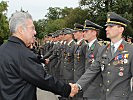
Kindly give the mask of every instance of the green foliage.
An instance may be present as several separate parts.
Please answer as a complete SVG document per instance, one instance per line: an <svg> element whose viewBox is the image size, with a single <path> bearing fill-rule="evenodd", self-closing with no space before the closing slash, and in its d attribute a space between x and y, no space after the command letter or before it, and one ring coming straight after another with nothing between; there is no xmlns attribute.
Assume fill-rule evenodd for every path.
<svg viewBox="0 0 133 100"><path fill-rule="evenodd" d="M48 33L52 33L56 31L57 30L59 30L65 27L65 24L64 19L57 19L55 20L49 20L45 28L45 31L48 35Z"/></svg>
<svg viewBox="0 0 133 100"><path fill-rule="evenodd" d="M0 41L3 42L3 40L8 38L9 34L9 31L8 20L6 16L7 6L8 8L7 2L3 1L1 1L0 4Z"/></svg>
<svg viewBox="0 0 133 100"><path fill-rule="evenodd" d="M41 19L37 21L34 21L34 23L36 30L37 34L36 35L37 38L42 39L46 33L44 33L45 31L45 24L48 22L44 19Z"/></svg>
<svg viewBox="0 0 133 100"><path fill-rule="evenodd" d="M104 26L106 22L107 18L106 19L107 12L112 11L116 12L117 13L131 21L131 24L127 27L125 32L124 34L125 36L130 35L132 36L133 34L130 33L133 33L133 10L132 12L133 6L133 1L131 0L80 0L79 4L80 6L76 8L69 8L65 7L62 9L58 7L51 7L48 9L48 13L45 16L46 19L40 20L36 22L35 26L38 34L37 35L38 37L42 37L47 34L50 33L52 33L65 27L73 28L74 27L74 23L77 23L84 24L84 21L87 19L92 21L104 27L104 29L100 31L99 37L103 39L106 39L105 28Z"/></svg>
<svg viewBox="0 0 133 100"><path fill-rule="evenodd" d="M60 15L61 11L62 10L58 7L54 7L56 8L49 7L48 11L49 9L49 12L44 16L49 20L55 20L61 17Z"/></svg>
<svg viewBox="0 0 133 100"><path fill-rule="evenodd" d="M87 19L88 19L89 16L88 11L89 10L82 10L82 9L78 7L73 9L74 8L70 8L64 7L66 8L55 11L54 12L58 12L57 13L61 15L58 15L58 17L55 16L55 13L54 14L53 11L51 11L51 9L53 10L57 9L57 8L53 9L55 8L52 9L51 7L50 10L50 11L47 13L49 15L45 15L50 17L47 17L47 22L45 26L45 31L48 35L48 33L56 32L54 31L59 30L66 27L73 28L74 28L74 23L77 23L84 24L84 20Z"/></svg>
<svg viewBox="0 0 133 100"><path fill-rule="evenodd" d="M82 8L84 8L88 9L88 11L90 14L90 20L92 20L92 21L101 25L104 26L106 22L106 16L107 12L112 11L117 13L129 20L131 21L131 24L127 26L129 27L126 28L126 30L124 34L125 36L130 35L132 36L133 34L130 33L133 33L133 10L132 12L133 6L133 1L131 0L80 0L80 2L79 3ZM105 36L107 35L103 34L105 35L102 34L105 33L105 31L105 29L104 29L101 31L102 35L101 33L99 37L102 38L106 38Z"/></svg>
<svg viewBox="0 0 133 100"><path fill-rule="evenodd" d="M89 18L88 10L82 10L82 9L78 7L78 8L73 9L70 13L69 15L64 18L65 22L65 26L70 28L74 28L74 23L77 23L84 24L84 21Z"/></svg>

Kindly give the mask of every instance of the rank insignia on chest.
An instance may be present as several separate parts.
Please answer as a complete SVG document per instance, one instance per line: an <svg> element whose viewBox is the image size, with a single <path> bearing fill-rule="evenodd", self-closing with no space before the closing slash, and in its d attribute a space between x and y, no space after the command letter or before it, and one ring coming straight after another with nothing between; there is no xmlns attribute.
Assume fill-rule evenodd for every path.
<svg viewBox="0 0 133 100"><path fill-rule="evenodd" d="M93 59L89 59L88 62L92 64L95 60Z"/></svg>
<svg viewBox="0 0 133 100"><path fill-rule="evenodd" d="M124 59L124 64L127 64L128 63L128 59Z"/></svg>
<svg viewBox="0 0 133 100"><path fill-rule="evenodd" d="M121 54L118 55L118 60L121 60L123 57L123 55Z"/></svg>
<svg viewBox="0 0 133 100"><path fill-rule="evenodd" d="M122 77L124 74L123 70L124 72L124 67L119 67L119 71L120 70L118 74L118 75Z"/></svg>
<svg viewBox="0 0 133 100"><path fill-rule="evenodd" d="M120 64L124 64L128 63L128 60L129 54L121 54L117 55L114 59L113 65L114 64L115 65Z"/></svg>
<svg viewBox="0 0 133 100"><path fill-rule="evenodd" d="M129 51L123 51L120 53L127 53Z"/></svg>
<svg viewBox="0 0 133 100"><path fill-rule="evenodd" d="M124 74L123 70L124 72L124 67L121 67L119 68L120 70L118 74L118 75L122 77Z"/></svg>
<svg viewBox="0 0 133 100"><path fill-rule="evenodd" d="M101 66L101 71L104 71L104 65Z"/></svg>
<svg viewBox="0 0 133 100"><path fill-rule="evenodd" d="M80 55L80 50L77 50L77 55Z"/></svg>
<svg viewBox="0 0 133 100"><path fill-rule="evenodd" d="M124 67L120 67L120 69L119 67L120 71L124 71Z"/></svg>
<svg viewBox="0 0 133 100"><path fill-rule="evenodd" d="M94 58L94 54L92 53L88 55L88 58L93 59Z"/></svg>
<svg viewBox="0 0 133 100"><path fill-rule="evenodd" d="M130 54L124 54L124 58L127 59L129 55Z"/></svg>
<svg viewBox="0 0 133 100"><path fill-rule="evenodd" d="M70 55L70 53L67 53L68 58Z"/></svg>
<svg viewBox="0 0 133 100"><path fill-rule="evenodd" d="M121 50L121 53L124 49L124 45L122 44L121 43L119 47L118 48L120 52Z"/></svg>
<svg viewBox="0 0 133 100"><path fill-rule="evenodd" d="M118 74L118 75L122 77L124 74L121 70Z"/></svg>

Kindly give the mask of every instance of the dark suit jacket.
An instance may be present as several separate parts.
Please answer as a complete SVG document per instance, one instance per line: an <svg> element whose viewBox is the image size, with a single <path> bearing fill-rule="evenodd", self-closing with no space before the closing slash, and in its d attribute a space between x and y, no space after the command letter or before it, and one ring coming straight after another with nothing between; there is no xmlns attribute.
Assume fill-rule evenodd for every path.
<svg viewBox="0 0 133 100"><path fill-rule="evenodd" d="M77 83L80 84L83 89L89 83L96 77L98 73L102 73L103 81L103 85L101 93L102 93L102 100L132 100L133 96L133 93L130 88L130 82L131 78L133 75L133 46L129 44L128 44L123 40L120 46L117 50L113 57L112 55L111 57L110 46L108 45L100 49L99 49L96 60L92 64L90 68L88 68L84 75L79 79Z"/></svg>
<svg viewBox="0 0 133 100"><path fill-rule="evenodd" d="M69 94L71 90L71 88L69 85L62 83L64 82L59 81L55 78L49 75L45 72L43 67L42 65L34 53L29 49L25 46L24 42L17 38L12 36L13 37L10 37L7 43L3 44L0 48L0 100L36 100L36 87L38 87L44 90L50 91L56 94L62 95L63 96L68 97Z"/></svg>

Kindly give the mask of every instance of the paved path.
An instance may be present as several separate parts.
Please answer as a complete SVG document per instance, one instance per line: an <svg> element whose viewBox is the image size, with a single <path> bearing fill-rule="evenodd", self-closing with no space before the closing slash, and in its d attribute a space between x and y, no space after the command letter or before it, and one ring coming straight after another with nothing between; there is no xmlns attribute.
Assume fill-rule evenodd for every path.
<svg viewBox="0 0 133 100"><path fill-rule="evenodd" d="M58 100L57 96L50 92L45 91L43 90L37 89L37 100Z"/></svg>

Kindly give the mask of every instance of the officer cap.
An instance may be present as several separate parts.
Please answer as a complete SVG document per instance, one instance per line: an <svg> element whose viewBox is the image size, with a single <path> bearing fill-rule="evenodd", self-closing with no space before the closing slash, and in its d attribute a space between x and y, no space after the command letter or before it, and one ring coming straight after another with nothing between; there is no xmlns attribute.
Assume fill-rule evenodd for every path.
<svg viewBox="0 0 133 100"><path fill-rule="evenodd" d="M54 36L58 37L60 35L60 31L62 30L58 30L54 33L57 35Z"/></svg>
<svg viewBox="0 0 133 100"><path fill-rule="evenodd" d="M127 36L127 39L132 39L132 37L131 36Z"/></svg>
<svg viewBox="0 0 133 100"><path fill-rule="evenodd" d="M54 38L59 36L58 35L56 32L54 35Z"/></svg>
<svg viewBox="0 0 133 100"><path fill-rule="evenodd" d="M55 33L49 33L53 36L51 37L54 38L55 37Z"/></svg>
<svg viewBox="0 0 133 100"><path fill-rule="evenodd" d="M125 27L128 26L126 25L130 23L130 21L122 17L114 12L108 12L107 15L107 21L105 26L112 26L117 25L121 25Z"/></svg>
<svg viewBox="0 0 133 100"><path fill-rule="evenodd" d="M63 31L64 35L69 34L71 34L75 31L73 29L69 28L64 28Z"/></svg>
<svg viewBox="0 0 133 100"><path fill-rule="evenodd" d="M103 27L97 24L92 22L89 20L85 20L84 30L83 28L84 32L86 30L100 30L102 27L103 29Z"/></svg>
<svg viewBox="0 0 133 100"><path fill-rule="evenodd" d="M61 31L60 29L59 35L63 35L64 34L62 29Z"/></svg>
<svg viewBox="0 0 133 100"><path fill-rule="evenodd" d="M52 34L54 33L50 33L46 36L52 37Z"/></svg>
<svg viewBox="0 0 133 100"><path fill-rule="evenodd" d="M74 32L81 31L83 31L84 27L83 25L76 23L74 25Z"/></svg>

